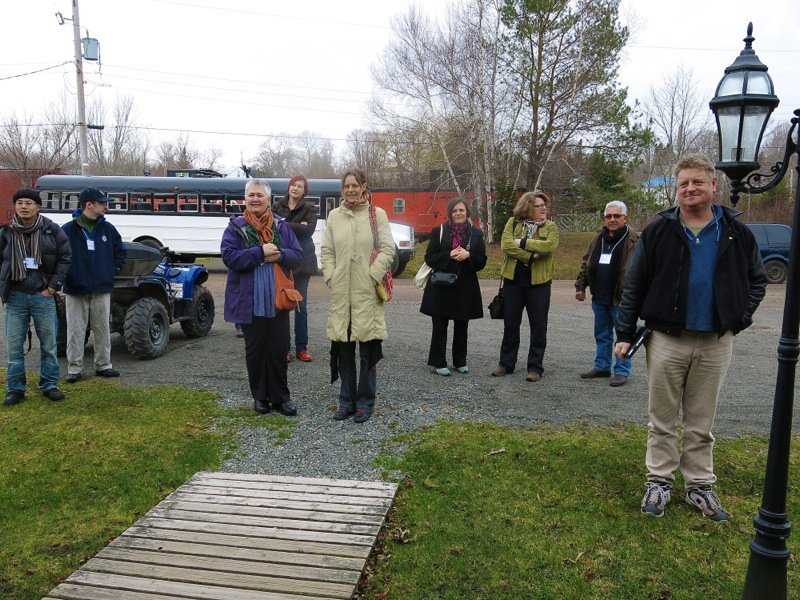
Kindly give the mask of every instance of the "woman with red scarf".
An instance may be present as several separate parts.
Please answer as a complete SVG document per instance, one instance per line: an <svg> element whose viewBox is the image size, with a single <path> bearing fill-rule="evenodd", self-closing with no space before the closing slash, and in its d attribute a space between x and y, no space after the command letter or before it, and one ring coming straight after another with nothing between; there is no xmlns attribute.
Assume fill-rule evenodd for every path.
<svg viewBox="0 0 800 600"><path fill-rule="evenodd" d="M255 411L262 414L268 413L273 408L285 416L296 415L296 408L290 397L287 380L287 366L286 357L290 343L289 312L276 309L274 263L287 272L303 262L303 254L298 241L288 224L281 218L273 215L271 208L271 190L267 182L257 179L249 179L245 188L245 210L242 216L232 216L221 242L222 259L228 270L225 294L224 317L226 321L241 324L244 335L247 372Z"/></svg>
<svg viewBox="0 0 800 600"><path fill-rule="evenodd" d="M452 352L453 366L459 373L468 374L467 358L468 320L483 317L483 306L477 273L485 267L487 260L485 245L482 231L471 224L469 220L471 213L467 203L462 199L457 197L449 202L447 210L449 220L432 230L424 261L435 271L450 273L456 276L452 285L438 285L430 278L424 291L420 311L432 317L432 330L428 363L438 375L449 376L451 373L447 366L446 351L448 321L453 319L454 327Z"/></svg>

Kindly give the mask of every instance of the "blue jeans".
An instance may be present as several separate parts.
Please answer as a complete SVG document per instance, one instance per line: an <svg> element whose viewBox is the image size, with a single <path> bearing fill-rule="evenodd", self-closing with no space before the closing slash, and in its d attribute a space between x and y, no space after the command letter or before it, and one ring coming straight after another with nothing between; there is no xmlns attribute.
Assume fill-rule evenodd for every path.
<svg viewBox="0 0 800 600"><path fill-rule="evenodd" d="M592 301L592 308L594 315L594 335L596 343L596 354L594 368L603 371L610 371L613 357L614 363L613 374L628 377L631 371L631 360L615 357L613 353L614 343L614 332L616 323L618 307L605 305Z"/></svg>
<svg viewBox="0 0 800 600"><path fill-rule="evenodd" d="M56 350L57 346L57 319L54 299L50 296L44 296L40 293L30 294L11 290L6 304L5 321L5 332L8 361L7 386L9 392L26 392L26 376L24 360L24 348L31 319L32 319L40 347L40 377L39 388L42 392L58 387L60 374Z"/></svg>
<svg viewBox="0 0 800 600"><path fill-rule="evenodd" d="M299 305L299 309L293 312L294 316L295 346L296 352L307 351L308 347L308 329L307 296L310 274L303 273L294 275L295 285L296 290L302 294L303 298Z"/></svg>

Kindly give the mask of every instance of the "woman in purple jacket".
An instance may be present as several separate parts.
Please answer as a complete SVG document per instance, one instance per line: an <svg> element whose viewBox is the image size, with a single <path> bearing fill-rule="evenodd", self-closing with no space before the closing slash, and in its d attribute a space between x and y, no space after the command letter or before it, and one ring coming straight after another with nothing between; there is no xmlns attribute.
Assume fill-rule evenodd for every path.
<svg viewBox="0 0 800 600"><path fill-rule="evenodd" d="M246 363L250 388L254 399L254 410L264 415L273 408L285 416L294 416L297 411L288 389L286 355L290 344L288 311L276 309L273 262L287 271L302 263L303 254L296 236L286 222L271 212L271 190L267 182L257 179L249 179L245 189L245 210L242 216L234 216L223 235L221 246L222 259L228 270L225 294L224 317L226 321L241 324L244 335Z"/></svg>

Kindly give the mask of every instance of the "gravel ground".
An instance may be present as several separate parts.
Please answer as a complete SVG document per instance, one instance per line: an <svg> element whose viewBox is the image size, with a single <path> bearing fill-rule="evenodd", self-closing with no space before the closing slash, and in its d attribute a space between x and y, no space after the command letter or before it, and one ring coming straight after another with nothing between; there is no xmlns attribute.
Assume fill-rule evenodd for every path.
<svg viewBox="0 0 800 600"><path fill-rule="evenodd" d="M292 362L289 366L289 386L299 410L290 438L279 443L275 433L265 428L243 428L238 432L239 453L223 465L223 471L353 479L377 479L379 471L371 464L386 438L444 419L490 422L521 428L582 420L600 425L621 422L646 423L647 396L643 353L636 357L630 382L622 388L610 388L605 380L581 380L578 375L592 366L594 351L591 304L575 302L572 281L554 281L544 377L539 383L524 382L524 362L516 373L499 379L488 375L496 367L503 323L486 318L470 323L469 374L444 377L430 373L426 363L431 321L418 312L421 294L408 279L395 282L395 299L385 308L390 337L383 345L384 359L378 365L378 394L373 418L361 426L350 420L339 423L331 420L339 385L329 383L328 343L324 336L329 293L319 277L313 277L310 288L310 351L315 359L310 363ZM169 349L162 358L142 362L128 354L120 335L112 335L112 361L122 373L122 382L134 385L168 383L200 387L218 392L225 406L253 406L247 386L242 339L235 338L233 326L222 319L224 272L214 271L208 283L216 301L216 322L208 338L188 340L177 324L172 327ZM776 350L780 332L785 286L771 286L752 327L735 338L734 356L720 402L715 430L716 435L768 434L777 368ZM486 281L483 286L484 306L496 292L498 282ZM27 369L38 369L38 353L34 347ZM91 352L88 348L85 372L91 373ZM522 339L527 339L527 324L523 325ZM69 385L64 389L69 403ZM0 352L5 361L5 347Z"/></svg>

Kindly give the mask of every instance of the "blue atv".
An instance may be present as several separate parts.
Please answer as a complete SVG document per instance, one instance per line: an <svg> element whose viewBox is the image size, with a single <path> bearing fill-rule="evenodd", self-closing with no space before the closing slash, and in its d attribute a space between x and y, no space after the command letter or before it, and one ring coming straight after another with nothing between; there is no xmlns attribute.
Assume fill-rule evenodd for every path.
<svg viewBox="0 0 800 600"><path fill-rule="evenodd" d="M170 325L179 321L182 329L189 338L205 337L214 323L215 309L213 295L203 284L209 277L207 269L201 265L178 263L168 248L156 249L134 242L126 242L127 260L121 272L115 278L111 299L110 330L121 334L129 352L140 359L153 359L165 353L169 339ZM65 355L66 345L66 322L63 313L59 310L59 355Z"/></svg>

